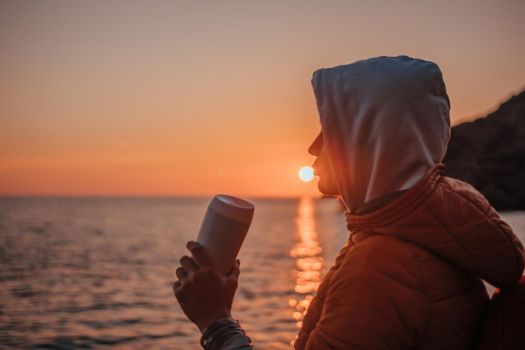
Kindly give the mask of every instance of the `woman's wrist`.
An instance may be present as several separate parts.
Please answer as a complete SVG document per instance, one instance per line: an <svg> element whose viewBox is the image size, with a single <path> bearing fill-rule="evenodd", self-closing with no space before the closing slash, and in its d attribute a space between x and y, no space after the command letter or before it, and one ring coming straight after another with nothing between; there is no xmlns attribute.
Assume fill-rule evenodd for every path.
<svg viewBox="0 0 525 350"><path fill-rule="evenodd" d="M229 318L233 320L230 313L222 313L224 314L219 314L209 318L207 320L203 320L197 323L196 324L200 331L203 333L214 324L219 321Z"/></svg>
<svg viewBox="0 0 525 350"><path fill-rule="evenodd" d="M207 350L212 350L221 349L223 345L230 341L236 341L241 340L246 346L251 345L251 341L249 337L247 337L244 331L240 326L238 321L230 316L217 320L211 324L203 331L200 342L203 348Z"/></svg>

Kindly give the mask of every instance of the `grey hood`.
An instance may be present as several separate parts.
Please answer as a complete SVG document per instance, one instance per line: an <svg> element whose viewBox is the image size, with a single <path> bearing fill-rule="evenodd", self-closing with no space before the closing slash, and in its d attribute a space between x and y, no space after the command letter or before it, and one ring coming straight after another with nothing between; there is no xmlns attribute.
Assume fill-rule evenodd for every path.
<svg viewBox="0 0 525 350"><path fill-rule="evenodd" d="M341 197L349 208L356 208L369 201L387 194L412 187L431 169L444 158L450 134L449 108L450 104L439 67L434 63L405 56L393 57L377 57L331 68L317 70L313 75L312 82L322 125L324 147L328 147L329 163Z"/></svg>

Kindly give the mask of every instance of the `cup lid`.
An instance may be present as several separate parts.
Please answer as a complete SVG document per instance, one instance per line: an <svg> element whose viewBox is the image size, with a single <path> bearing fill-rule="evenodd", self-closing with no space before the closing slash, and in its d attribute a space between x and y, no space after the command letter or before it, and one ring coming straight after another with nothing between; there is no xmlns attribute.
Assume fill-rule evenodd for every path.
<svg viewBox="0 0 525 350"><path fill-rule="evenodd" d="M212 200L209 205L209 208L222 215L234 220L249 224L250 224L253 217L254 209L254 205L247 201L240 198L229 195L221 194L217 194Z"/></svg>

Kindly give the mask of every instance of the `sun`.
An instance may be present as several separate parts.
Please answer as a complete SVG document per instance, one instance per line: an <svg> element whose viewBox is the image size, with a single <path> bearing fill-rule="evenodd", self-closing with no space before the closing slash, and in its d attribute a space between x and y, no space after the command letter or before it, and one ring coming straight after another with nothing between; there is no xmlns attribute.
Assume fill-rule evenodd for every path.
<svg viewBox="0 0 525 350"><path fill-rule="evenodd" d="M314 172L312 167L308 166L304 166L300 168L298 172L299 178L304 182L309 182L313 180L314 176Z"/></svg>

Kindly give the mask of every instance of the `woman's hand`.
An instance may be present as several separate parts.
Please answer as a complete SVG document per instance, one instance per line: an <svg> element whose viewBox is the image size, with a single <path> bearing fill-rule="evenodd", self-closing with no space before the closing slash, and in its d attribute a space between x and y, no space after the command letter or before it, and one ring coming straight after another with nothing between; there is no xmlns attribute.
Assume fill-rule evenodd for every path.
<svg viewBox="0 0 525 350"><path fill-rule="evenodd" d="M188 241L187 246L193 257L183 256L180 260L181 266L176 269L176 273L178 280L173 283L174 294L182 309L189 319L198 326L201 331L202 331L217 320L231 315L231 308L234 296L238 283L240 261L237 259L231 271L225 276L213 268L210 258L202 245L193 241Z"/></svg>

